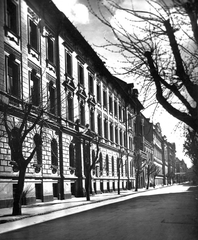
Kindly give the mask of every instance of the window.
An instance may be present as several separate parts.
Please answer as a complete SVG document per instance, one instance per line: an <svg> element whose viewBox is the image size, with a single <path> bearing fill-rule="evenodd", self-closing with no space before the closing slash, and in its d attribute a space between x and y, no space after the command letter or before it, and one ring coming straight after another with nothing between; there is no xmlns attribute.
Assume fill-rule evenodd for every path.
<svg viewBox="0 0 198 240"><path fill-rule="evenodd" d="M94 93L94 84L93 77L89 72L88 76L89 86L89 93L93 95Z"/></svg>
<svg viewBox="0 0 198 240"><path fill-rule="evenodd" d="M104 135L105 139L108 139L108 121L105 117L104 122Z"/></svg>
<svg viewBox="0 0 198 240"><path fill-rule="evenodd" d="M84 101L81 101L80 104L80 109L79 107L80 115L79 113L80 119L80 123L83 125L85 125L85 108Z"/></svg>
<svg viewBox="0 0 198 240"><path fill-rule="evenodd" d="M130 176L133 177L133 161L130 161Z"/></svg>
<svg viewBox="0 0 198 240"><path fill-rule="evenodd" d="M69 120L73 122L74 120L74 109L73 96L70 94L69 93L67 100L67 116L68 120Z"/></svg>
<svg viewBox="0 0 198 240"><path fill-rule="evenodd" d="M55 53L54 55L55 48L54 43L55 45L54 39L49 37L48 35L47 40L47 57L49 62L53 64L55 63L55 55L54 57Z"/></svg>
<svg viewBox="0 0 198 240"><path fill-rule="evenodd" d="M132 115L130 114L128 114L128 125L131 130L133 127Z"/></svg>
<svg viewBox="0 0 198 240"><path fill-rule="evenodd" d="M100 170L100 175L102 175L103 171L103 161L102 154L101 152L99 156Z"/></svg>
<svg viewBox="0 0 198 240"><path fill-rule="evenodd" d="M124 168L125 172L125 176L128 176L129 175L128 170L128 164L126 160L125 162L125 170Z"/></svg>
<svg viewBox="0 0 198 240"><path fill-rule="evenodd" d="M107 92L104 88L103 90L103 107L106 108L107 108Z"/></svg>
<svg viewBox="0 0 198 240"><path fill-rule="evenodd" d="M98 128L98 135L101 136L102 136L102 123L101 116L99 113L97 118Z"/></svg>
<svg viewBox="0 0 198 240"><path fill-rule="evenodd" d="M123 166L123 160L121 158L120 168L121 166L121 175L122 177L124 173L123 169L124 171Z"/></svg>
<svg viewBox="0 0 198 240"><path fill-rule="evenodd" d="M107 177L109 174L109 158L107 154L106 156L106 171Z"/></svg>
<svg viewBox="0 0 198 240"><path fill-rule="evenodd" d="M117 116L117 101L115 99L114 104L114 115Z"/></svg>
<svg viewBox="0 0 198 240"><path fill-rule="evenodd" d="M110 139L113 143L113 123L110 123Z"/></svg>
<svg viewBox="0 0 198 240"><path fill-rule="evenodd" d="M29 41L30 47L37 51L38 53L39 51L39 40L38 29L37 24L30 19L29 22Z"/></svg>
<svg viewBox="0 0 198 240"><path fill-rule="evenodd" d="M112 176L114 176L114 159L113 155L111 159L112 169Z"/></svg>
<svg viewBox="0 0 198 240"><path fill-rule="evenodd" d="M101 87L99 83L97 83L97 102L101 103Z"/></svg>
<svg viewBox="0 0 198 240"><path fill-rule="evenodd" d="M122 120L122 109L119 103L119 118L121 122Z"/></svg>
<svg viewBox="0 0 198 240"><path fill-rule="evenodd" d="M124 147L128 147L125 145L127 145L126 136L126 132L124 132Z"/></svg>
<svg viewBox="0 0 198 240"><path fill-rule="evenodd" d="M16 1L11 0L7 0L7 4L6 19L6 26L7 26L9 30L17 35L18 35L18 7L16 3L14 2Z"/></svg>
<svg viewBox="0 0 198 240"><path fill-rule="evenodd" d="M122 134L122 130L120 128L120 145L123 145L123 139Z"/></svg>
<svg viewBox="0 0 198 240"><path fill-rule="evenodd" d="M75 152L74 146L75 145L71 144L69 146L69 155L70 167L75 168L76 167L76 163Z"/></svg>
<svg viewBox="0 0 198 240"><path fill-rule="evenodd" d="M56 140L54 139L52 139L51 144L51 164L55 166L58 166L58 145Z"/></svg>
<svg viewBox="0 0 198 240"><path fill-rule="evenodd" d="M42 139L40 135L39 134L35 134L34 137L34 142L36 146L38 143L38 146L36 150L35 156L37 160L37 164L42 164Z"/></svg>
<svg viewBox="0 0 198 240"><path fill-rule="evenodd" d="M118 129L119 128L115 127L115 141L118 145Z"/></svg>
<svg viewBox="0 0 198 240"><path fill-rule="evenodd" d="M72 77L72 57L71 53L66 52L66 58L65 56L66 63L65 67L66 71L65 73L71 77Z"/></svg>
<svg viewBox="0 0 198 240"><path fill-rule="evenodd" d="M126 112L124 108L122 110L122 116L123 118L122 119L125 124L126 118Z"/></svg>
<svg viewBox="0 0 198 240"><path fill-rule="evenodd" d="M54 85L53 81L50 81L49 86L49 90L48 88L49 92L49 99L48 97L49 105L49 112L52 114L56 114L56 89Z"/></svg>
<svg viewBox="0 0 198 240"><path fill-rule="evenodd" d="M6 91L10 94L15 97L20 98L20 64L16 62L15 56L14 54L10 54L8 58L7 56L5 59L6 73Z"/></svg>
<svg viewBox="0 0 198 240"><path fill-rule="evenodd" d="M110 96L109 94L109 112L112 113L113 111L112 98L111 94Z"/></svg>
<svg viewBox="0 0 198 240"><path fill-rule="evenodd" d="M30 72L29 73L29 95L30 101L33 105L38 106L39 106L40 100L40 81L39 77L38 77L35 69L34 69Z"/></svg>
<svg viewBox="0 0 198 240"><path fill-rule="evenodd" d="M83 64L82 66L79 62L78 64L78 82L80 85L84 85L84 71Z"/></svg>
<svg viewBox="0 0 198 240"><path fill-rule="evenodd" d="M95 129L95 124L94 126L95 122L94 120L96 119L94 119L95 113L94 115L94 110L92 107L90 110L90 128L93 132Z"/></svg>
<svg viewBox="0 0 198 240"><path fill-rule="evenodd" d="M132 137L129 137L129 149L132 150L133 150L132 147L133 146L132 143L133 145Z"/></svg>
<svg viewBox="0 0 198 240"><path fill-rule="evenodd" d="M121 160L118 156L117 161L117 175L121 174L120 173L120 167L121 161L120 163Z"/></svg>

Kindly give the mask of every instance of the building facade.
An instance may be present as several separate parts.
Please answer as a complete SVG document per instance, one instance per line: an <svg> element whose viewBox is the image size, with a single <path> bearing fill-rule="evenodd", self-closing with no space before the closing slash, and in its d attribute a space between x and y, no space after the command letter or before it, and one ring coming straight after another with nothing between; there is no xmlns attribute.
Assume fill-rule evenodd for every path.
<svg viewBox="0 0 198 240"><path fill-rule="evenodd" d="M158 124L154 125L153 131L153 135L154 153L154 162L158 168L158 170L155 177L155 185L163 185L164 174L163 171L163 144L164 144L163 140L162 131L160 124L161 123L156 123Z"/></svg>
<svg viewBox="0 0 198 240"><path fill-rule="evenodd" d="M44 108L45 125L43 129L44 135L41 149L34 156L27 168L24 188L26 205L38 201L50 201L54 199L64 199L73 196L85 196L85 162L88 156L92 160L96 154L97 142L86 133L98 134L101 138L100 144L99 162L92 172L92 189L95 193L115 191L118 187L118 174L120 174L121 188L133 188L135 179L133 162L134 140L135 135L134 122L135 117L143 107L139 101L137 91L131 84L127 84L111 75L95 52L72 24L56 7L51 0L2 0L0 4L0 51L1 55L0 68L1 117L3 113L3 105L9 106L9 122L18 127L22 121L24 105L33 104L33 110L30 115L29 122L34 121L38 109ZM12 201L17 182L18 173L16 165L12 160L11 152L8 145L8 139L4 125L1 120L0 157L0 207L8 206ZM33 148L36 133L30 133L24 143L24 156L28 157L28 151ZM121 158L121 167L118 167L118 162Z"/></svg>

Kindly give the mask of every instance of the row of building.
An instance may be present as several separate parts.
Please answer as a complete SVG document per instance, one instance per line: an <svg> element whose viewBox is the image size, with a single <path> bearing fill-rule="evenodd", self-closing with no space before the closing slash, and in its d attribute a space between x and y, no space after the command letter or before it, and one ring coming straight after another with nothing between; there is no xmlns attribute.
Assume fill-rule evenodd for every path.
<svg viewBox="0 0 198 240"><path fill-rule="evenodd" d="M91 190L96 193L116 191L118 187L118 169L120 173L121 188L133 189L135 184L134 150L138 149L141 153L142 158L148 163L153 162L158 166L159 171L155 179L149 178L152 184L159 185L172 183L176 179L175 174L177 166L176 149L174 143L170 143L162 133L159 122L154 126L140 111L144 108L138 99L138 92L132 83L128 84L110 73L102 61L84 38L63 13L59 11L51 0L2 0L0 4L0 102L1 119L3 115L3 107L5 103L9 105L9 123L13 126L20 125L23 114L24 103L32 104L33 108L29 118L30 122L34 121L38 109L44 108L45 126L45 136L42 143L42 147L37 151L27 169L24 190L27 205L36 201L51 201L55 198L61 199L70 198L72 194L77 197L85 195L85 163L88 150L90 159L94 158L97 152L97 143L93 137L95 133L101 137L99 156L99 162L92 171ZM12 201L19 173L17 167L13 162L3 121L0 123L0 207L7 207ZM34 144L35 136L31 132L24 142L24 156L28 157ZM145 187L147 179L147 163L139 177L139 187ZM121 158L121 169L117 166Z"/></svg>

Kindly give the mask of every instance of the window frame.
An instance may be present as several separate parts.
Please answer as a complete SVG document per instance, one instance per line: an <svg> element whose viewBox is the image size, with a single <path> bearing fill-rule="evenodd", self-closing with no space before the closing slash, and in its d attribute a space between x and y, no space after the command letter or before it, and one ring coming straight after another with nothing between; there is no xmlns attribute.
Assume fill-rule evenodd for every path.
<svg viewBox="0 0 198 240"><path fill-rule="evenodd" d="M46 45L47 45L46 49L47 53L47 60L50 64L55 65L55 38L49 34L46 38ZM52 44L49 44L49 42L50 40ZM52 48L51 50L50 52L50 48Z"/></svg>
<svg viewBox="0 0 198 240"><path fill-rule="evenodd" d="M65 50L65 75L71 77L72 79L73 73L73 62L72 53L68 52L70 51ZM70 62L69 60L70 58Z"/></svg>
<svg viewBox="0 0 198 240"><path fill-rule="evenodd" d="M74 122L74 100L72 94L68 94L67 99L67 107L68 111L66 113L67 119L72 122Z"/></svg>
<svg viewBox="0 0 198 240"><path fill-rule="evenodd" d="M101 84L97 82L97 102L101 104Z"/></svg>
<svg viewBox="0 0 198 240"><path fill-rule="evenodd" d="M19 7L18 3L14 0L6 0L5 3L6 3L5 6L5 25L10 32L16 36L20 35L19 34ZM9 10L8 9L9 5L8 2L14 6L15 6L15 11L14 15L13 12L10 12L10 14L8 14ZM14 24L14 27L12 27L12 24ZM11 22L11 19L15 19L13 20Z"/></svg>
<svg viewBox="0 0 198 240"><path fill-rule="evenodd" d="M51 141L51 165L56 166L58 166L58 144L55 138L54 137Z"/></svg>
<svg viewBox="0 0 198 240"><path fill-rule="evenodd" d="M6 75L5 73L6 79L6 92L12 96L19 99L21 98L21 90L20 92L21 86L21 62L17 59L16 59L15 55L11 53L8 57L6 54L5 59L5 67ZM12 84L14 89L12 90L11 87ZM15 85L16 83L18 84L14 87L14 83ZM12 71L12 76L10 75L11 73ZM17 71L17 73L15 72L13 71ZM16 80L13 79L16 78ZM13 80L10 79L12 78ZM16 87L16 90L14 90L15 89ZM12 81L12 83L10 82ZM15 92L16 91L16 94Z"/></svg>
<svg viewBox="0 0 198 240"><path fill-rule="evenodd" d="M84 86L85 79L84 74L84 65L80 62L78 62L78 84L82 86Z"/></svg>
<svg viewBox="0 0 198 240"><path fill-rule="evenodd" d="M80 124L84 126L85 124L85 104L83 100L82 100L79 105L79 110Z"/></svg>
<svg viewBox="0 0 198 240"><path fill-rule="evenodd" d="M41 52L40 51L40 43L39 38L40 40L40 35L38 27L38 23L31 18L29 16L28 21L29 33L28 35L29 47L35 51L37 53ZM30 26L33 25L35 26L34 32L32 31L33 27ZM36 38L35 36L36 33ZM35 44L33 43L36 42Z"/></svg>
<svg viewBox="0 0 198 240"><path fill-rule="evenodd" d="M90 129L93 131L95 131L95 112L93 108L90 108Z"/></svg>
<svg viewBox="0 0 198 240"><path fill-rule="evenodd" d="M94 95L94 79L93 75L89 72L88 73L88 79L89 93L93 95Z"/></svg>
<svg viewBox="0 0 198 240"><path fill-rule="evenodd" d="M41 98L40 97L40 82L41 80L36 71L37 70L31 69L33 70L29 70L29 97L30 101L33 105L38 106L40 105ZM34 97L32 97L33 94L31 92L31 82L33 82L33 86L32 88L36 87L32 90L36 93ZM34 87L34 83L36 83L36 84Z"/></svg>
<svg viewBox="0 0 198 240"><path fill-rule="evenodd" d="M57 94L56 90L57 92L56 86L53 82L52 79L48 84L48 94L49 92L48 99L49 104L48 106L48 110L50 114L56 115L57 113ZM52 94L53 92L53 96ZM53 100L54 98L54 102Z"/></svg>

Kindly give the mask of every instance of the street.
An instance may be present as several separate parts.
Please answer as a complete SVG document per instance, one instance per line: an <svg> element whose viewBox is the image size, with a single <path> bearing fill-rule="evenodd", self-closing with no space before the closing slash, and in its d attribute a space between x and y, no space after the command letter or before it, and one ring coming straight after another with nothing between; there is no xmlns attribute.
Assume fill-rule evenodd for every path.
<svg viewBox="0 0 198 240"><path fill-rule="evenodd" d="M152 239L161 240L193 240L198 239L198 187L181 185L177 185L172 187L158 189L154 191L146 191L139 196L128 200L108 205L91 210L45 222L10 232L6 233L0 235L0 240L16 240L29 240L31 239L38 240L44 239L49 240L109 240L148 240ZM0 227L4 227L2 223Z"/></svg>

